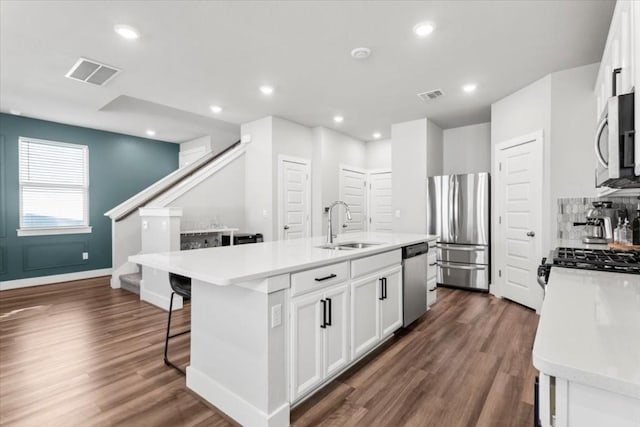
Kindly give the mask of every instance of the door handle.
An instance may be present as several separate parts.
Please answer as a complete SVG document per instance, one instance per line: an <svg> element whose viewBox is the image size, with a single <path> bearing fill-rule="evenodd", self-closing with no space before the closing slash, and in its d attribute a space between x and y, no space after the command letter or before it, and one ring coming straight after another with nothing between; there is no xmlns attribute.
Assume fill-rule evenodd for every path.
<svg viewBox="0 0 640 427"><path fill-rule="evenodd" d="M604 129L607 124L608 118L605 116L599 124L596 132L595 143L595 152L597 160L601 164L604 169L608 168L608 162L604 158L600 149L600 137Z"/></svg>
<svg viewBox="0 0 640 427"><path fill-rule="evenodd" d="M384 300L384 278L379 278L380 286L380 297L378 298L380 301Z"/></svg>
<svg viewBox="0 0 640 427"><path fill-rule="evenodd" d="M535 237L535 233L534 231L530 231L525 234L529 237Z"/></svg>
<svg viewBox="0 0 640 427"><path fill-rule="evenodd" d="M347 228L348 226L348 224L344 223L343 225L342 223L342 228Z"/></svg>
<svg viewBox="0 0 640 427"><path fill-rule="evenodd" d="M383 284L384 294L383 299L387 299L387 279L385 276L383 279Z"/></svg>
<svg viewBox="0 0 640 427"><path fill-rule="evenodd" d="M322 305L323 317L323 321L321 325L319 326L322 328L326 328L327 324L326 318L327 310L326 312L327 307L326 300L322 299L321 301Z"/></svg>
<svg viewBox="0 0 640 427"><path fill-rule="evenodd" d="M470 265L456 264L456 265L448 263L443 262L439 262L438 267L442 268L446 268L464 270L478 270L482 271L487 270L488 265Z"/></svg>
<svg viewBox="0 0 640 427"><path fill-rule="evenodd" d="M331 298L326 298L326 299L328 306L328 321L325 322L326 327L327 326L331 326L332 324L332 302Z"/></svg>
<svg viewBox="0 0 640 427"><path fill-rule="evenodd" d="M284 225L284 230L286 230L290 229L289 225Z"/></svg>
<svg viewBox="0 0 640 427"><path fill-rule="evenodd" d="M319 282L331 279L337 277L337 275L335 274L329 274L329 275L319 278L315 278L314 280L318 282Z"/></svg>

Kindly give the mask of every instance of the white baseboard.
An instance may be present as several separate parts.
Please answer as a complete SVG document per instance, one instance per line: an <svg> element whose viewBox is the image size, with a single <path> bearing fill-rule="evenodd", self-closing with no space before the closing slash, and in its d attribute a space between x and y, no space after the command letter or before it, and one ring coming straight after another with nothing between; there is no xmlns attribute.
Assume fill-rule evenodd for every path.
<svg viewBox="0 0 640 427"><path fill-rule="evenodd" d="M140 284L140 299L156 306L163 309L168 312L170 304L170 296L165 296L149 290L144 288L144 280L142 280ZM183 304L182 297L175 295L173 301L173 311L178 310L183 308Z"/></svg>
<svg viewBox="0 0 640 427"><path fill-rule="evenodd" d="M290 423L290 406L288 401L270 414L265 413L223 386L190 365L186 370L186 384L188 388L192 390L206 401L213 405L243 426L258 427L288 427Z"/></svg>
<svg viewBox="0 0 640 427"><path fill-rule="evenodd" d="M0 282L0 291L28 287L46 285L70 281L79 280L98 277L111 275L113 269L109 268L101 269L78 272L55 275L44 276L4 281Z"/></svg>

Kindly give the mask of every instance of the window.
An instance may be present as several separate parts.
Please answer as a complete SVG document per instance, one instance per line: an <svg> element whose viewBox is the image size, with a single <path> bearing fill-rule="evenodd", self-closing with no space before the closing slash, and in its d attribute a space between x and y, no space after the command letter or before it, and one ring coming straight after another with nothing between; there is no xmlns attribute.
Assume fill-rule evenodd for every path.
<svg viewBox="0 0 640 427"><path fill-rule="evenodd" d="M88 167L88 147L84 145L72 144L19 137L20 226L18 236L52 234L91 233L89 225L88 192L89 188Z"/></svg>

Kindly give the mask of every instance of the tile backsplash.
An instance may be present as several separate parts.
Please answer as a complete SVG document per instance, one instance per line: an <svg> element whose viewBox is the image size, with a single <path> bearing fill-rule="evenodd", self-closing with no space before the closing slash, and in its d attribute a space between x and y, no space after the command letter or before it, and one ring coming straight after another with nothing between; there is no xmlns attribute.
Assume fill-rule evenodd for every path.
<svg viewBox="0 0 640 427"><path fill-rule="evenodd" d="M638 199L635 195L631 197L615 197L593 198L559 198L557 201L558 206L557 225L557 237L561 239L580 239L584 237L584 226L573 226L574 222L585 222L587 212L592 206L592 202L597 201L609 201L613 202L613 207L626 209L629 218L629 222L632 222L636 215Z"/></svg>

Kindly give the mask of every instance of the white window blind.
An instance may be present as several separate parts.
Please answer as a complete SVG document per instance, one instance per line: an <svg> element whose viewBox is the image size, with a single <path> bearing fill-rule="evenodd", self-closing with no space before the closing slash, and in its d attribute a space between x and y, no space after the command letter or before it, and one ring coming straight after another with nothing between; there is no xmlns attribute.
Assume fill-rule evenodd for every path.
<svg viewBox="0 0 640 427"><path fill-rule="evenodd" d="M22 230L55 229L64 229L89 226L88 191L89 187L88 170L88 146L47 141L21 137L19 141L20 229Z"/></svg>

